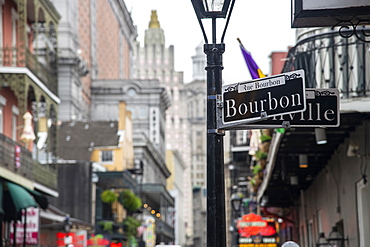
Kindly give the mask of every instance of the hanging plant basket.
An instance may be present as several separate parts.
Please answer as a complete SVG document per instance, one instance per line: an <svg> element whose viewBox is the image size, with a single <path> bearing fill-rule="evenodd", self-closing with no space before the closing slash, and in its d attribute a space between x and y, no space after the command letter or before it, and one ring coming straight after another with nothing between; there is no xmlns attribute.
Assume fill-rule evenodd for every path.
<svg viewBox="0 0 370 247"><path fill-rule="evenodd" d="M268 153L263 151L264 150L257 150L256 154L255 155L256 159L258 160L267 159L267 157Z"/></svg>
<svg viewBox="0 0 370 247"><path fill-rule="evenodd" d="M272 138L272 137L268 135L261 135L260 139L262 143L266 142L270 142Z"/></svg>
<svg viewBox="0 0 370 247"><path fill-rule="evenodd" d="M100 221L98 224L102 226L104 232L105 231L111 233L113 233L113 221Z"/></svg>
<svg viewBox="0 0 370 247"><path fill-rule="evenodd" d="M141 199L134 194L135 193L130 190L126 189L119 194L118 200L119 202L127 211L132 212L133 212L141 208L142 207L142 203Z"/></svg>
<svg viewBox="0 0 370 247"><path fill-rule="evenodd" d="M123 222L124 230L129 237L132 236L136 236L137 234L137 228L142 224L138 220L132 217L127 217Z"/></svg>
<svg viewBox="0 0 370 247"><path fill-rule="evenodd" d="M258 174L259 171L263 169L262 168L260 164L258 164L254 166L253 169L253 174Z"/></svg>
<svg viewBox="0 0 370 247"><path fill-rule="evenodd" d="M106 190L102 192L101 197L102 202L106 203L111 204L116 201L117 201L117 196L115 192L111 190Z"/></svg>

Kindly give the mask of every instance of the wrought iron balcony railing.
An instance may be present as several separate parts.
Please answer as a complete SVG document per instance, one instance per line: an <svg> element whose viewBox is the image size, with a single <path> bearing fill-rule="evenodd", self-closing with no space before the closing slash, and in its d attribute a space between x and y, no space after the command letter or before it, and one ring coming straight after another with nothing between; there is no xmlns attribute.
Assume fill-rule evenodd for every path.
<svg viewBox="0 0 370 247"><path fill-rule="evenodd" d="M34 181L33 173L32 171L33 161L31 152L16 143L16 142L2 134L0 134L0 167L5 168L10 171L29 180Z"/></svg>
<svg viewBox="0 0 370 247"><path fill-rule="evenodd" d="M34 180L39 183L46 186L51 189L56 190L58 190L58 182L57 184L58 178L58 173L56 168L54 166L56 165L50 164L41 164L35 161L34 164L32 171L33 169Z"/></svg>
<svg viewBox="0 0 370 247"><path fill-rule="evenodd" d="M57 171L51 164L43 165L32 159L32 153L28 150L17 143L11 139L0 133L0 166L12 172L29 180L37 182L50 188L56 190L57 188Z"/></svg>
<svg viewBox="0 0 370 247"><path fill-rule="evenodd" d="M369 95L370 91L370 43L367 43L353 37L349 38L344 38L339 35L337 31L332 31L308 37L299 41L289 52L283 70L285 72L301 69L305 70L307 88L339 88L342 98L361 97L365 97ZM366 29L368 32L370 29Z"/></svg>
<svg viewBox="0 0 370 247"><path fill-rule="evenodd" d="M38 58L27 49L25 56L22 56L21 51L15 47L0 47L0 66L8 67L12 66L13 67L27 67L48 89L56 95L58 95L57 90L58 90L57 77L56 73L54 73L38 60ZM54 57L53 61L56 59Z"/></svg>
<svg viewBox="0 0 370 247"><path fill-rule="evenodd" d="M155 221L156 227L156 231L157 233L161 233L165 235L170 236L174 238L174 229L165 222L159 219L156 219Z"/></svg>

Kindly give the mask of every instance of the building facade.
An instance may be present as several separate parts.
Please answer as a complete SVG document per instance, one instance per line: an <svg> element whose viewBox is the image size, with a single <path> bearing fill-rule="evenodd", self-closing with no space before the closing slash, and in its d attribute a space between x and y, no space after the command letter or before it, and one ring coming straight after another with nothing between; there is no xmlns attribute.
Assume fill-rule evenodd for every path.
<svg viewBox="0 0 370 247"><path fill-rule="evenodd" d="M123 117L119 114L121 105L117 101L115 111L117 115L110 120L114 122L111 128L109 121L99 122L92 121L91 112L92 97L91 92L92 81L98 79L127 79L131 77L132 67L133 42L136 38L136 29L133 24L131 17L123 1L114 0L98 1L68 1L53 1L61 16L59 29L60 33L58 37L59 45L58 76L59 83L58 92L61 96L60 113L59 118L63 127L75 123L75 130L79 126L84 130L80 134L92 129L96 126L106 130L107 124L109 129L115 131L113 139L105 143L101 142L107 139L94 139L94 134L86 147L84 142L81 147L86 149L73 158L69 155L77 152L66 153L61 152L59 161L63 169L63 175L61 179L65 182L69 172L85 167L87 180L98 179L95 173L107 171L108 178L101 176L102 180L109 180L113 173L120 171L122 176L122 171L132 168L134 163L132 137L132 131L129 118ZM92 194L87 200L92 204L84 213L90 214L90 220L86 221L93 224L103 216L99 208L94 204L101 198L96 194L98 183L87 182L83 187L78 181L70 182L76 186L81 186L87 194ZM64 206L65 210L71 215L80 210L79 205L70 200L62 200L70 192L66 189L62 194L61 199L53 203ZM110 181L117 182L116 186L122 188L122 181L116 177ZM123 178L130 184L130 175L126 174ZM73 190L73 196L78 197L78 193ZM102 188L106 188L105 183L101 182ZM71 147L73 152L73 144L64 147ZM64 136L63 143L67 141ZM120 219L125 216L120 215Z"/></svg>
<svg viewBox="0 0 370 247"><path fill-rule="evenodd" d="M131 77L132 73L132 69L133 43L136 38L137 34L130 15L123 1L114 0L94 1L80 1L69 0L65 1L53 1L56 7L60 12L62 17L60 23L59 34L59 49L60 53L58 65L59 94L61 98L60 110L60 114L59 118L63 121L74 120L85 120L90 119L91 95L91 81L97 79L127 79Z"/></svg>
<svg viewBox="0 0 370 247"><path fill-rule="evenodd" d="M125 102L120 102L117 107L117 112L118 116L117 120L103 121L74 121L64 122L60 125L58 142L59 166L58 170L59 174L58 181L61 186L59 199L52 201L54 205L69 213L71 218L76 218L89 224L88 233L103 234L106 240L113 242L125 242L129 241L127 232L123 231L123 225L127 223L127 218L131 216L129 210L125 208L123 203L119 200L109 203L104 202L103 193L108 190L113 192L118 196L129 190L134 191L137 185L128 171L134 168L134 156L132 136L132 125L131 112L127 111ZM73 226L72 233L78 233L81 228L72 220ZM106 230L102 225L111 223L113 228L112 232Z"/></svg>
<svg viewBox="0 0 370 247"><path fill-rule="evenodd" d="M205 67L206 59L202 49L202 44L200 44L195 48L196 54L192 56L193 70L193 80L185 85L185 91L187 106L187 112L189 127L190 146L191 148L190 154L191 160L191 182L193 190L193 223L194 229L192 238L194 246L205 246L206 244L206 191L207 176L206 159L206 143L207 139L206 128L206 78Z"/></svg>
<svg viewBox="0 0 370 247"><path fill-rule="evenodd" d="M173 215L175 203L174 199L166 189L166 180L171 174L166 165L165 134L165 113L169 106L170 102L167 92L163 87L159 86L158 80L94 80L92 86L92 98L93 120L102 120L115 118L117 115L116 105L121 101L126 102L128 110L132 111L133 131L134 161L134 169L140 170L142 174L137 181L139 185L135 192L141 195L144 207L144 218L155 222L155 242L158 244L162 242L168 244L173 244L175 240Z"/></svg>
<svg viewBox="0 0 370 247"><path fill-rule="evenodd" d="M186 232L192 232L192 202L191 179L191 166L190 149L189 126L187 113L186 109L187 105L186 100L187 95L184 87L183 76L183 72L174 71L174 49L173 44L166 48L164 30L161 28L157 12L153 10L150 17L149 27L145 32L144 43L143 47L138 41L135 46L134 59L135 63L134 72L134 78L143 79L157 79L161 86L165 88L169 96L171 105L166 112L165 126L166 144L166 149L180 152L186 168L183 174L184 175L183 184L184 202L183 209Z"/></svg>
<svg viewBox="0 0 370 247"><path fill-rule="evenodd" d="M189 135L190 135L191 150L192 180L192 186L205 187L207 182L206 177L206 137L207 139L206 130L206 88L205 61L206 59L202 49L202 44L200 44L195 48L196 54L192 56L193 68L193 81L185 84L186 99L187 105L187 112L190 129Z"/></svg>
<svg viewBox="0 0 370 247"><path fill-rule="evenodd" d="M186 232L187 230L185 226L184 211L183 204L184 206L183 180L183 174L185 170L185 165L181 159L181 155L177 151L167 150L166 153L166 163L169 170L171 174L167 181L167 189L171 195L175 200L174 215L173 219L175 228L175 242L174 244L183 246L187 246L189 239L189 233Z"/></svg>
<svg viewBox="0 0 370 247"><path fill-rule="evenodd" d="M282 240L294 239L302 246L315 246L318 242L325 246L333 245L342 246L366 246L368 239L367 232L369 227L366 223L368 218L368 201L369 195L367 185L368 170L367 172L369 147L368 143L369 113L369 73L367 69L370 58L367 51L369 44L354 36L346 38L328 28L306 28L297 30L297 44L289 50L284 67L285 72L300 69L305 70L306 78L306 88L317 89L324 89L330 92L337 88L339 92L338 98L339 102L338 109L330 108L339 112L340 126L328 126L324 129L319 126L286 129L284 133L276 133L272 144L277 148L271 154L274 159L267 165L266 176L257 193L257 197L264 211L284 218L281 234ZM305 156L307 161L305 168L300 167L299 156ZM326 142L318 142L323 135ZM339 235L339 237L333 237L333 233Z"/></svg>
<svg viewBox="0 0 370 247"><path fill-rule="evenodd" d="M60 100L57 89L59 84L56 79L57 69L58 50L57 33L60 15L50 1L17 1L5 0L0 2L0 121L0 245L12 242L23 243L23 238L12 238L11 235L16 236L10 229L10 220L18 220L22 226L21 217L27 208L35 217L31 217L43 226L50 222L41 214L48 206L48 201L46 196L57 197L57 171L55 166L56 148L56 125ZM39 239L26 238L26 242L39 243L43 241L43 237ZM36 229L36 234L42 236L43 230Z"/></svg>

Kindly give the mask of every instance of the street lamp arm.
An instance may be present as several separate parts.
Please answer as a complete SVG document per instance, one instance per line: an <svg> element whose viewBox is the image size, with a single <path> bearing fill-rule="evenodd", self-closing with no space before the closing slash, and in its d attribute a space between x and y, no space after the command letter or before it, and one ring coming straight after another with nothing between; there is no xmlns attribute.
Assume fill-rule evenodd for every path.
<svg viewBox="0 0 370 247"><path fill-rule="evenodd" d="M221 39L221 43L224 43L224 39L226 32L229 22L231 15L235 2L235 0L232 0L232 1L229 13L228 14L227 20L225 26Z"/></svg>
<svg viewBox="0 0 370 247"><path fill-rule="evenodd" d="M208 39L205 31L204 28L203 24L201 20L200 12L199 8L200 8L197 2L199 0L191 0L199 23L204 39L205 43L208 44Z"/></svg>
<svg viewBox="0 0 370 247"><path fill-rule="evenodd" d="M229 0L225 0L224 5L222 9L222 11L209 11L209 8L206 0L203 0L206 6L206 9L203 5L201 0L191 0L194 9L204 38L205 44L208 44L208 40L202 21L202 19L212 18L212 43L215 44L216 42L216 19L221 18L227 18L226 22L221 39L221 43L223 43L226 32L229 22L234 5L236 0ZM230 1L231 1L231 5L230 6Z"/></svg>

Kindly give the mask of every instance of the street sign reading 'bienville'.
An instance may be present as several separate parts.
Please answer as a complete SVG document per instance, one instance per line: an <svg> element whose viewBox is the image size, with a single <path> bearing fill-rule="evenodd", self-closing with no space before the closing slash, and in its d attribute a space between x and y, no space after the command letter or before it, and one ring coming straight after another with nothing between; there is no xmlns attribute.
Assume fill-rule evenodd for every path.
<svg viewBox="0 0 370 247"><path fill-rule="evenodd" d="M304 70L298 70L296 71L290 72L274 76L258 79L256 80L223 86L223 99L222 122L220 128L224 128L230 126L235 126L241 124L252 123L270 117L279 116L283 114L296 113L305 111L306 107L306 100L304 76Z"/></svg>
<svg viewBox="0 0 370 247"><path fill-rule="evenodd" d="M254 129L252 128L271 128L294 127L338 127L340 124L340 117L339 90L335 88L325 89L320 89L306 88L306 104L307 106L305 111L298 113L285 114L278 116L273 117L248 125L243 126Z"/></svg>

